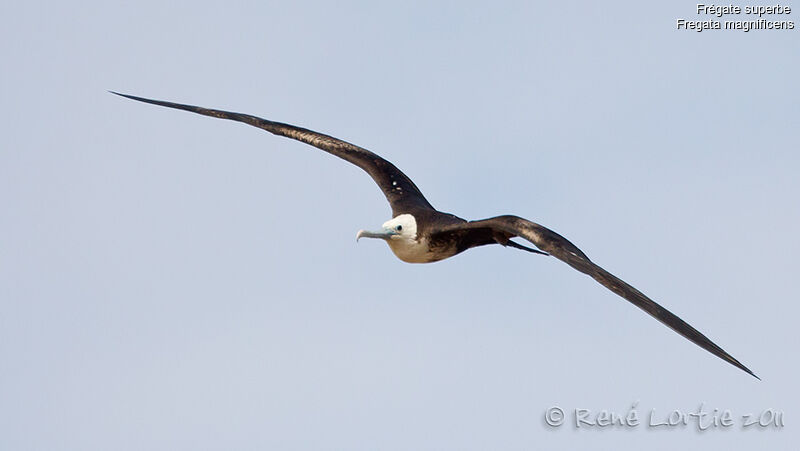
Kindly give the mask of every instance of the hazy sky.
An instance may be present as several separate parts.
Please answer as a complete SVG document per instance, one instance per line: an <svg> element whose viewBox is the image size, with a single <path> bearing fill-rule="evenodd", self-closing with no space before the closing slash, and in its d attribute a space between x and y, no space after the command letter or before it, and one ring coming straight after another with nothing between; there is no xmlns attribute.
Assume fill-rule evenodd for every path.
<svg viewBox="0 0 800 451"><path fill-rule="evenodd" d="M798 315L800 68L798 31L676 31L676 19L698 19L695 3L589 2L516 3L430 2L142 2L8 2L0 6L0 99L0 448L11 450L194 450L691 449L791 449L799 442ZM762 377L760 382L687 341L590 279L555 259L490 245L429 266L401 263L382 242L354 239L358 229L379 227L391 213L375 183L359 169L308 146L238 124L137 103L110 95L107 90L245 112L326 132L377 152L409 174L435 207L471 219L511 213L539 222L569 238L599 264L629 282L692 324ZM674 411L695 412L702 402L707 412L731 410L733 427L649 427ZM570 427L576 407L625 415L638 401L639 427ZM743 413L783 412L783 427L741 427ZM563 408L569 424L552 428L543 421L547 408ZM799 11L772 20L800 20Z"/></svg>

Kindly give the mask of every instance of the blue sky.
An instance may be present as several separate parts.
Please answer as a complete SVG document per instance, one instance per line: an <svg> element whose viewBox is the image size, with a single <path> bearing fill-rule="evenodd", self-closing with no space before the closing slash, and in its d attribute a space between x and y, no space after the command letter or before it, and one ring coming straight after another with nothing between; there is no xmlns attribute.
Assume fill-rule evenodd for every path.
<svg viewBox="0 0 800 451"><path fill-rule="evenodd" d="M695 18L695 3L464 3L187 2L83 3L79 5L14 3L0 7L0 47L6 67L1 73L0 198L0 436L8 449L550 449L788 448L797 442L797 281L800 99L797 31L677 31L676 18ZM369 148L395 163L414 180L435 207L471 219L512 213L548 226L571 240L597 262L685 319L763 377L761 383L708 354L583 275L552 259L491 245L430 266L402 264L380 241L355 241L356 230L380 226L391 213L381 193L362 171L308 146L236 124L132 102L107 94L107 90L244 112L314 129ZM549 406L626 412L635 401L641 416L707 408L733 411L736 427L699 432L689 428L550 428L542 420ZM785 412L785 428L740 428L742 413Z"/></svg>

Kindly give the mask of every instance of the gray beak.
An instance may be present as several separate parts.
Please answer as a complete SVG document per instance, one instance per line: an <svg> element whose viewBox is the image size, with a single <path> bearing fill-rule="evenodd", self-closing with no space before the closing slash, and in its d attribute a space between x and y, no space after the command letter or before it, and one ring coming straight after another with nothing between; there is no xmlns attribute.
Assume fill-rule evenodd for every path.
<svg viewBox="0 0 800 451"><path fill-rule="evenodd" d="M393 236L398 234L395 230L386 230L379 232L375 232L363 230L359 230L356 237L358 242L358 240L363 237L368 238L375 238L387 240Z"/></svg>

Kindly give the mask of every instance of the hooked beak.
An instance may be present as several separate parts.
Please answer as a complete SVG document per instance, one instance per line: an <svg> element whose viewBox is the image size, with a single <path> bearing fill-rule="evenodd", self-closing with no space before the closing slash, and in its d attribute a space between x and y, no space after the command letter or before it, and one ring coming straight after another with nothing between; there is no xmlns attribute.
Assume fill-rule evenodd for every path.
<svg viewBox="0 0 800 451"><path fill-rule="evenodd" d="M385 230L380 232L375 232L363 230L359 230L356 237L358 242L358 240L363 237L368 238L377 238L387 240L393 236L399 234L395 231L390 229Z"/></svg>

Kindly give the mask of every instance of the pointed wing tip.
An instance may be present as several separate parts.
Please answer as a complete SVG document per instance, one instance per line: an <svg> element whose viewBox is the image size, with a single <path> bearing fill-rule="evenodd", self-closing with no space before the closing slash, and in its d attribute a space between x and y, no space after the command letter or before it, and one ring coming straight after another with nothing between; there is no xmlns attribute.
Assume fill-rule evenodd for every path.
<svg viewBox="0 0 800 451"><path fill-rule="evenodd" d="M758 376L752 371L740 362L731 356L731 360L725 359L727 360L732 364L743 371L752 376L760 381L762 379Z"/></svg>
<svg viewBox="0 0 800 451"><path fill-rule="evenodd" d="M142 98L126 94L125 94L111 90L109 90L106 92L119 96L135 100L142 100Z"/></svg>
<svg viewBox="0 0 800 451"><path fill-rule="evenodd" d="M758 380L761 381L762 379L749 369L746 367L743 366L740 368Z"/></svg>

